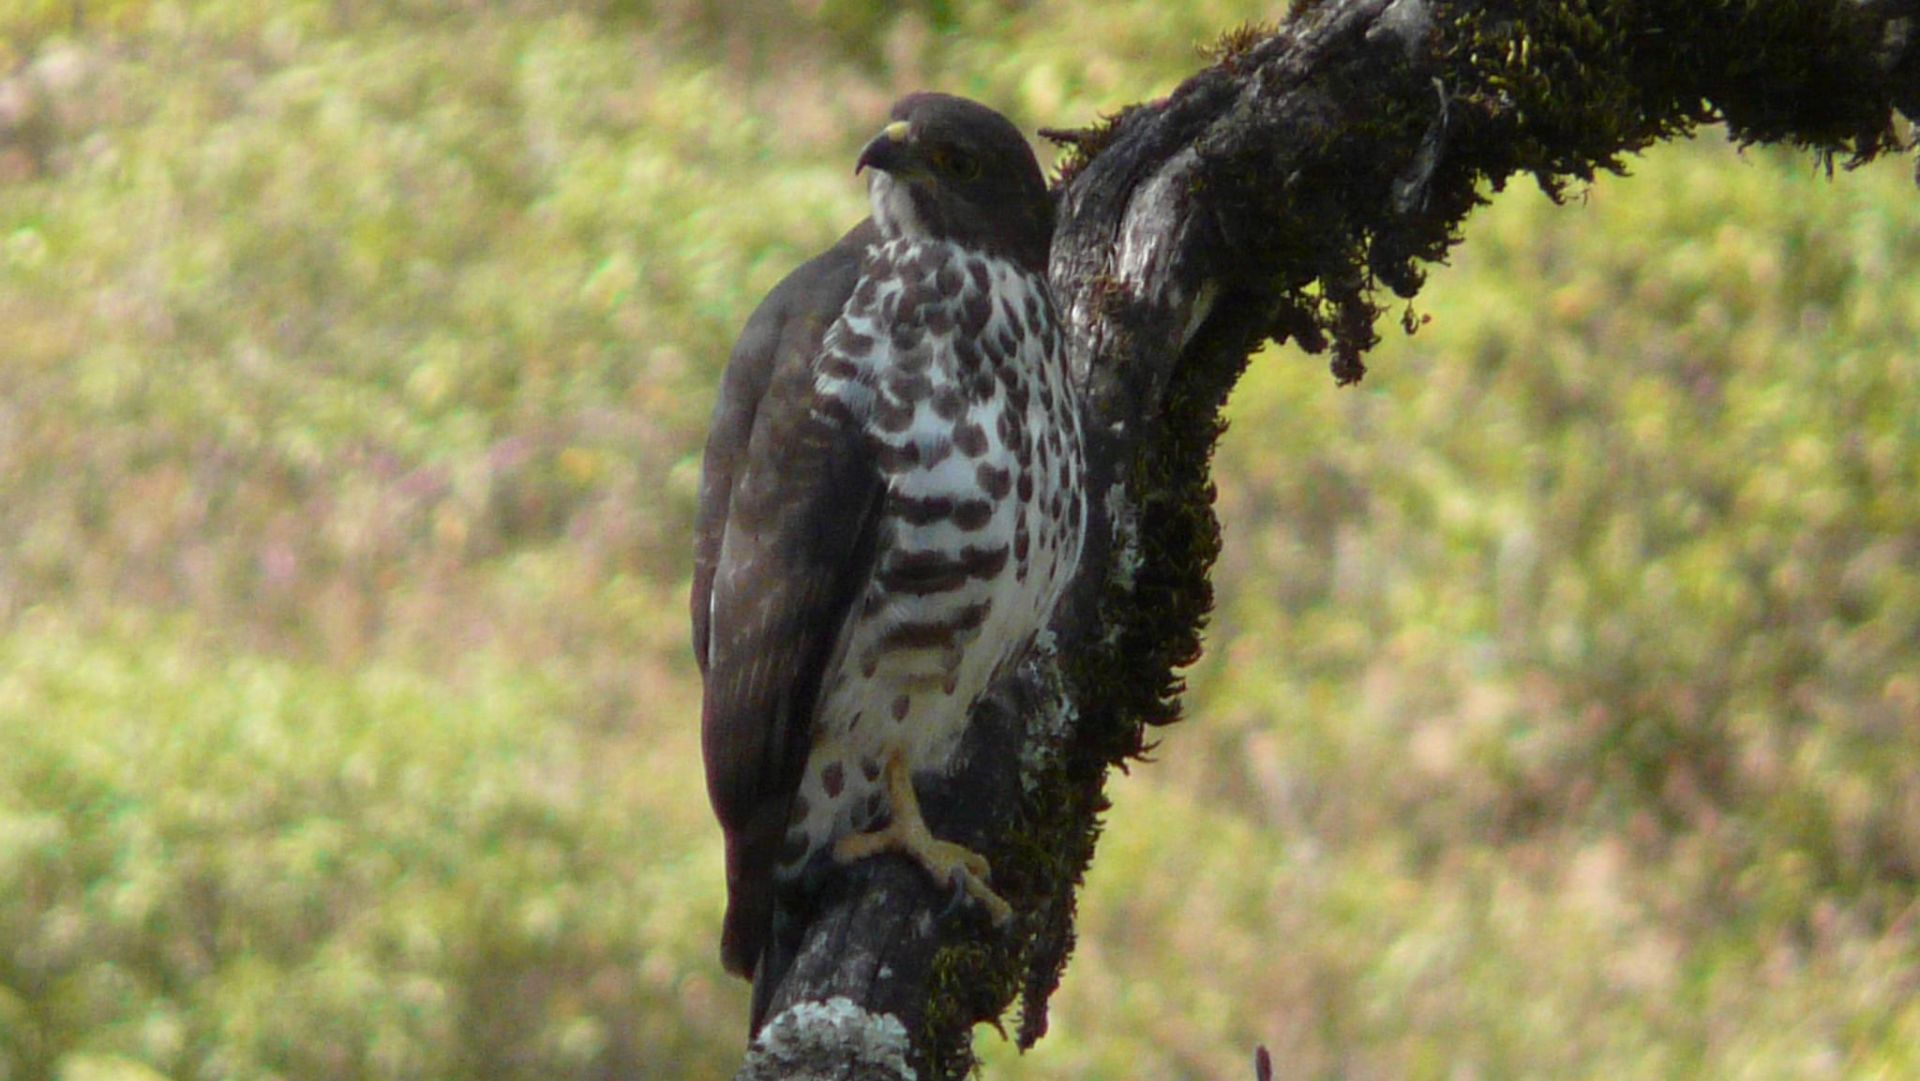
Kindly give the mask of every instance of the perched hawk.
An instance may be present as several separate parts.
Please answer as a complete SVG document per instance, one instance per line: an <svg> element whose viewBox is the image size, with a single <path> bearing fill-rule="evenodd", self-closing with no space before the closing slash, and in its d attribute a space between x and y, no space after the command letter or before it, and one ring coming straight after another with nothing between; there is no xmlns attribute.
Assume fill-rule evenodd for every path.
<svg viewBox="0 0 1920 1081"><path fill-rule="evenodd" d="M925 93L903 98L856 164L868 172L872 217L778 284L749 320L727 365L706 449L697 520L692 610L694 648L704 676L703 745L710 796L725 835L729 899L720 948L727 969L756 979L754 1028L786 966L775 918L790 905L802 870L817 858L845 863L888 850L908 854L939 880L961 886L1001 922L1011 910L987 885L988 865L978 854L931 837L921 818L912 778L951 770L975 700L1020 656L1047 621L1081 554L1085 517L1078 398L1046 279L1052 209L1035 156L1015 126L991 109L953 96Z"/></svg>

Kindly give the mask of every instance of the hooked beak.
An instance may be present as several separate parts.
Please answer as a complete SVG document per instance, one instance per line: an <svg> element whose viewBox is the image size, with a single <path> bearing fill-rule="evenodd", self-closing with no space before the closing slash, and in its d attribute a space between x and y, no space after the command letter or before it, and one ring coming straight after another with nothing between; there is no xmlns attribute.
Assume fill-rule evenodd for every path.
<svg viewBox="0 0 1920 1081"><path fill-rule="evenodd" d="M868 167L884 172L895 173L908 165L909 159L905 148L910 126L907 121L899 120L890 123L864 147L856 163L856 175Z"/></svg>

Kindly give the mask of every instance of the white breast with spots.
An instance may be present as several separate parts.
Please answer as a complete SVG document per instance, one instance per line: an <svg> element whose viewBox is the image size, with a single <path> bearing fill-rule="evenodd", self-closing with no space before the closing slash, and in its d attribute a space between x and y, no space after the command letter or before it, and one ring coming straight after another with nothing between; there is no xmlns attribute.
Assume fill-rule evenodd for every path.
<svg viewBox="0 0 1920 1081"><path fill-rule="evenodd" d="M886 806L879 782L881 762L899 748L917 774L950 770L973 703L1044 626L1079 559L1084 528L1083 453L1077 392L1066 371L1064 342L1044 280L1009 262L940 242L902 238L870 248L860 285L826 338L815 385L861 420L886 487L874 573L841 633L816 707L813 749L801 782L783 861L787 866L849 831L867 828Z"/></svg>

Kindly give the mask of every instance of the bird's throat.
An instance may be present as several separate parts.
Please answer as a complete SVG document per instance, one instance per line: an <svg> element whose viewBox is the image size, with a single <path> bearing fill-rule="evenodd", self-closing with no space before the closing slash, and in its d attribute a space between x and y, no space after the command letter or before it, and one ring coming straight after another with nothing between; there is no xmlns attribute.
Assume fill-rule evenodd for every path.
<svg viewBox="0 0 1920 1081"><path fill-rule="evenodd" d="M885 239L926 239L932 237L934 223L923 201L924 193L913 184L881 171L874 171L869 182L869 195L874 220Z"/></svg>

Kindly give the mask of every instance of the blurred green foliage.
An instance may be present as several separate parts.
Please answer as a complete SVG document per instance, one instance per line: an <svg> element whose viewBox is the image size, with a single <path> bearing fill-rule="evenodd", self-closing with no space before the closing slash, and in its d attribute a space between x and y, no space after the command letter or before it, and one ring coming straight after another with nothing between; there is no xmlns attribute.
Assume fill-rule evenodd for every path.
<svg viewBox="0 0 1920 1081"><path fill-rule="evenodd" d="M0 726L7 748L0 817L0 1075L67 1077L84 1064L136 1063L162 1077L388 1078L579 1075L616 1067L652 1076L671 1065L721 1069L733 1026L682 1014L687 998L715 1000L713 983L685 975L705 962L705 912L718 898L712 886L683 889L669 869L685 865L689 884L717 876L718 862L704 853L656 853L632 841L620 794L644 781L595 761L610 749L567 721L568 693L505 663L476 664L456 687L381 663L348 674L303 670L278 659L224 655L192 630L166 620L81 633L55 616L35 611L0 642Z"/></svg>
<svg viewBox="0 0 1920 1081"><path fill-rule="evenodd" d="M680 614L697 451L720 360L755 299L862 212L849 160L897 91L931 85L992 100L1029 127L1072 123L1169 89L1219 31L1267 11L1250 3L939 2L199 3L99 0L0 7L0 876L0 1079L723 1077L737 1059L745 987L718 972L719 852L697 768L697 694ZM1803 159L1707 141L1663 150L1561 209L1521 191L1499 197L1416 306L1433 324L1378 351L1362 389L1336 392L1316 363L1281 351L1258 360L1236 397L1218 468L1227 539L1210 653L1192 674L1191 717L1117 793L1051 1037L1026 1058L983 1036L992 1077L1238 1077L1262 1041L1286 1078L1866 1077L1920 1074L1920 493L1920 212L1897 166L1825 178Z"/></svg>
<svg viewBox="0 0 1920 1081"><path fill-rule="evenodd" d="M1433 320L1417 337L1389 342L1359 393L1328 393L1279 356L1255 366L1239 390L1219 465L1227 538L1211 652L1194 673L1189 724L1170 733L1149 776L1211 814L1248 821L1275 857L1265 889L1220 916L1227 927L1181 987L1238 986L1246 1037L1278 1031L1299 1076L1892 1077L1920 1071L1920 940L1920 360L1920 222L1905 169L1873 169L1828 180L1804 158L1706 143L1665 149L1563 209L1532 193L1512 192L1472 223L1455 262L1415 306ZM1155 1045L1179 1040L1143 1016L1113 1027ZM1221 940L1245 951L1223 982Z"/></svg>

